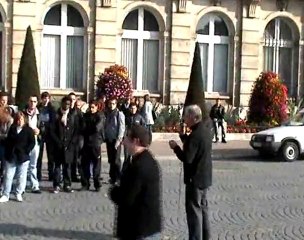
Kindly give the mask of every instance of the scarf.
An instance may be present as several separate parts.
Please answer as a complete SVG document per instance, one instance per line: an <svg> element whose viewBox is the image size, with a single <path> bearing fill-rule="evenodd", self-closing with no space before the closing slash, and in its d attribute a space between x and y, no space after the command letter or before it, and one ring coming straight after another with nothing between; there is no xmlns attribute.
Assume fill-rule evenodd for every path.
<svg viewBox="0 0 304 240"><path fill-rule="evenodd" d="M64 110L61 108L62 118L61 117L61 121L65 127L66 125L67 127L67 122L69 110L70 109Z"/></svg>

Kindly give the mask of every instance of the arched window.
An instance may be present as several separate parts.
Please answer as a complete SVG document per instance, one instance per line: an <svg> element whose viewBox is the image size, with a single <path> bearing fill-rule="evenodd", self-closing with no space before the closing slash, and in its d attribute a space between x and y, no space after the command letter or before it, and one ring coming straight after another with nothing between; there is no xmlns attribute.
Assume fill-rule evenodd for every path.
<svg viewBox="0 0 304 240"><path fill-rule="evenodd" d="M134 89L139 90L148 90L151 92L157 92L159 89L159 74L160 52L160 48L159 25L154 15L143 8L139 8L129 13L123 23L122 45L121 57L123 65L127 67L131 78L133 82Z"/></svg>
<svg viewBox="0 0 304 240"><path fill-rule="evenodd" d="M271 21L267 24L264 34L264 71L271 71L275 72L279 74L286 85L288 89L289 96L293 96L296 94L297 82L297 57L298 59L297 43L298 39L295 39L295 35L292 30L287 20L283 18L276 18Z"/></svg>
<svg viewBox="0 0 304 240"><path fill-rule="evenodd" d="M62 4L52 7L46 14L44 21L42 48L42 75L42 88L59 88L63 89L68 88L78 90L83 89L85 79L84 64L85 64L84 57L84 53L86 49L84 43L84 39L85 31L83 19L79 12L73 6L66 4Z"/></svg>
<svg viewBox="0 0 304 240"><path fill-rule="evenodd" d="M196 31L197 35L197 41L199 42L201 54L202 71L205 91L210 92L214 92L227 93L228 80L229 58L230 47L229 44L229 32L226 24L223 19L219 16L215 14L210 13L205 15L199 20Z"/></svg>

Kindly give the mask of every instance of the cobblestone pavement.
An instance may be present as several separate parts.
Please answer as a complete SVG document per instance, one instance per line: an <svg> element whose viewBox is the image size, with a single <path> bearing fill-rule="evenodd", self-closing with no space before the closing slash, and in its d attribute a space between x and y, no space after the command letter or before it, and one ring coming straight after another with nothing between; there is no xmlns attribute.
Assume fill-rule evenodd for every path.
<svg viewBox="0 0 304 240"><path fill-rule="evenodd" d="M238 160L230 160L214 161L214 184L211 188L208 195L210 210L210 217L212 228L212 239L228 240L233 239L258 239L263 240L272 239L276 240L285 239L304 239L304 161L285 163L269 160L247 159L246 161ZM101 192L97 193L92 191L82 192L52 194L47 191L51 185L49 182L42 182L44 192L40 195L26 193L24 203L12 201L0 205L0 239L37 239L41 240L45 239L60 240L66 239L87 240L104 240L113 239L112 235L114 208L107 196L108 185L104 184ZM186 239L187 231L184 209L184 187L182 187L182 197L179 205L179 188L180 164L176 161L161 161L163 177L164 223L163 239ZM103 161L103 176L107 181L107 163ZM81 187L74 183L74 188Z"/></svg>

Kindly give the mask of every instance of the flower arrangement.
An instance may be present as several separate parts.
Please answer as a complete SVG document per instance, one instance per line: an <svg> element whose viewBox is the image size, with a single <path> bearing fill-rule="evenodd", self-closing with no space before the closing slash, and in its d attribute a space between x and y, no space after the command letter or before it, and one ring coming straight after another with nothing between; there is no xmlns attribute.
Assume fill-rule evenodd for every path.
<svg viewBox="0 0 304 240"><path fill-rule="evenodd" d="M104 96L108 99L112 98L113 97L117 98L119 100L130 98L132 97L133 91L132 82L129 78L129 74L126 67L119 65L115 64L105 69L103 73L98 76L98 80L96 84L97 90L96 89L96 94L98 99Z"/></svg>
<svg viewBox="0 0 304 240"><path fill-rule="evenodd" d="M277 74L272 72L262 72L255 82L252 90L251 97L249 103L249 110L248 121L252 123L272 125L273 126L279 124L283 121L287 119L288 115L287 114L288 107L287 106L287 88L282 82Z"/></svg>

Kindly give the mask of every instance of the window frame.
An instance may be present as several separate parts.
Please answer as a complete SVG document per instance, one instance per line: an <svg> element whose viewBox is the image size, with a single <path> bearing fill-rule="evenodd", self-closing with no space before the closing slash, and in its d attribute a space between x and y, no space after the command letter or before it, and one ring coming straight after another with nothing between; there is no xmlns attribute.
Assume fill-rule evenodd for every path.
<svg viewBox="0 0 304 240"><path fill-rule="evenodd" d="M134 30L122 29L121 43L123 39L133 39L137 40L137 51L136 82L136 86L133 87L135 91L145 91L150 89L143 89L143 64L144 42L146 40L157 40L159 44L158 55L158 71L157 88L157 92L161 91L160 90L160 82L162 71L162 67L161 69L163 59L162 54L163 42L161 36L161 30L158 22L159 31L144 31L144 11L149 11L154 17L157 22L157 19L153 13L143 7L139 7L141 8L134 9L128 13L124 19L125 20L129 14L133 11L138 10L138 29ZM121 61L122 64L122 58ZM138 60L141 59L141 61ZM122 48L121 51L122 53Z"/></svg>
<svg viewBox="0 0 304 240"><path fill-rule="evenodd" d="M67 3L61 3L61 22L59 26L53 25L47 25L43 24L42 36L41 49L42 49L41 54L41 62L46 58L45 54L43 50L43 45L44 35L55 35L60 37L60 62L59 87L48 87L42 86L43 88L48 89L67 89L67 71L66 73L67 67L66 65L67 61L67 55L66 57L67 49L67 40L68 36L79 36L83 37L83 73L81 85L81 89L69 88L71 90L82 90L85 88L85 84L87 80L87 59L88 41L86 31L86 26L80 27L73 27L67 25L68 21L67 20L68 16L67 14L68 4L74 8L81 14L79 10L72 5ZM41 74L42 76L44 66L41 64ZM56 5L54 5L48 9L47 13ZM43 21L44 22L46 16L45 14Z"/></svg>
<svg viewBox="0 0 304 240"><path fill-rule="evenodd" d="M263 43L263 70L266 71L272 71L278 74L279 74L280 68L279 64L280 62L280 48L289 48L291 51L291 67L292 65L291 72L291 82L290 80L291 89L288 89L290 93L291 94L288 95L293 96L296 94L297 90L297 81L295 78L296 74L297 66L295 66L296 58L295 60L297 48L296 45L296 41L294 38L294 33L293 28L287 23L289 22L280 17L277 17L268 22L264 30ZM265 52L265 47L274 49L273 50L273 59L272 68L273 70L266 69L265 57L264 50ZM280 34L280 28L281 22L284 22L289 28L292 34L291 38L292 39L288 40L281 39ZM272 21L274 21L275 25L274 38L267 38L266 33L267 28Z"/></svg>
<svg viewBox="0 0 304 240"><path fill-rule="evenodd" d="M200 34L196 33L196 41L200 44L207 44L208 46L207 72L207 78L206 82L207 84L206 88L206 92L213 94L213 93L226 94L229 92L229 78L231 71L231 64L230 60L232 51L231 40L230 32L227 24L223 18L219 14L213 13L209 13L200 18L196 27L196 32L199 25L198 25L203 18L208 18L209 30L209 35ZM214 66L215 50L214 52L215 45L227 45L228 49L227 62L227 76L226 88L225 92L217 92L213 91L214 71ZM217 17L221 18L225 25L228 31L228 36L215 35L215 18Z"/></svg>

